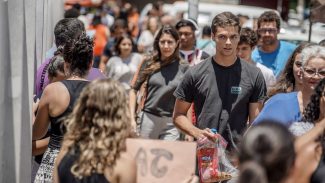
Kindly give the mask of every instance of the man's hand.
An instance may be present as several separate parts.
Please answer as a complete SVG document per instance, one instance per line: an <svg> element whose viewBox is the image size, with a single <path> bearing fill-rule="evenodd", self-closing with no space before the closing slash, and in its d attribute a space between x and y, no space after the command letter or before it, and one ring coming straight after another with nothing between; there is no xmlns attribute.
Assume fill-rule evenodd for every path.
<svg viewBox="0 0 325 183"><path fill-rule="evenodd" d="M206 137L210 140L212 141L216 141L216 135L208 128L204 129L205 130L198 129L197 133L194 135L195 138L199 140L200 139Z"/></svg>

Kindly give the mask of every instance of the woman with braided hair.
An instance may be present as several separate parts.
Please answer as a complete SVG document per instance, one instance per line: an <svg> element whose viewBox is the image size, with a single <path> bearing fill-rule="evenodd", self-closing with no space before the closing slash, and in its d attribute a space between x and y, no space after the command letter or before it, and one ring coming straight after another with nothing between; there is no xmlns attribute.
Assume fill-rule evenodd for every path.
<svg viewBox="0 0 325 183"><path fill-rule="evenodd" d="M54 162L58 153L59 153L61 146L61 142L63 138L62 121L72 110L75 102L81 91L89 82L89 81L85 79L92 65L93 51L93 40L88 37L83 32L78 38L68 41L63 50L64 68L65 75L67 76L65 80L52 83L46 86L39 102L38 109L33 127L32 138L34 140L41 139L46 133L50 124L51 126L51 133L48 147L43 157L34 182L52 182L52 177Z"/></svg>
<svg viewBox="0 0 325 183"><path fill-rule="evenodd" d="M325 182L325 162L324 149L325 139L320 137L324 136L325 124L325 78L323 78L316 87L313 94L310 99L310 101L305 109L304 113L303 122L296 122L291 125L289 129L297 138L300 141L296 148L298 152L301 151L305 151L303 147L314 142L315 140L320 141L320 146L324 148L316 148L312 151L319 152L319 156L316 156L318 161L314 164L312 171L314 173L309 175L310 182L315 183ZM302 172L298 174L305 173L306 172Z"/></svg>

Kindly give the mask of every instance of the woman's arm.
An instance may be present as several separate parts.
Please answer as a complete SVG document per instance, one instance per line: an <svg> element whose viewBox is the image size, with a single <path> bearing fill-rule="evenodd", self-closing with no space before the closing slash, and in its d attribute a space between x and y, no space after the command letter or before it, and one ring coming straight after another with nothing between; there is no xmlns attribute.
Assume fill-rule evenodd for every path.
<svg viewBox="0 0 325 183"><path fill-rule="evenodd" d="M42 139L40 138L44 137L48 129L49 123L49 103L51 95L51 90L52 86L48 85L49 86L45 88L41 98L39 102L38 109L35 120L33 125L33 129L32 138L34 140Z"/></svg>
<svg viewBox="0 0 325 183"><path fill-rule="evenodd" d="M50 137L47 137L47 138L39 140L33 141L32 144L32 155L35 156L43 154L46 150L48 146Z"/></svg>
<svg viewBox="0 0 325 183"><path fill-rule="evenodd" d="M129 92L129 105L131 117L132 122L132 126L135 130L136 128L135 115L135 111L137 96L136 92L137 92L136 90L132 89Z"/></svg>

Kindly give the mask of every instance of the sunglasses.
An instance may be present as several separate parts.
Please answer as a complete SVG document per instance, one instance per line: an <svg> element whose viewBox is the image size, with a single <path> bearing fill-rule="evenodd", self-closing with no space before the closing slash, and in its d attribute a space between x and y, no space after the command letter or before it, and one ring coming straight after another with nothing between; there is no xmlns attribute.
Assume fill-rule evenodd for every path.
<svg viewBox="0 0 325 183"><path fill-rule="evenodd" d="M265 34L267 32L272 34L277 32L277 29L275 28L261 28L256 31L260 34Z"/></svg>

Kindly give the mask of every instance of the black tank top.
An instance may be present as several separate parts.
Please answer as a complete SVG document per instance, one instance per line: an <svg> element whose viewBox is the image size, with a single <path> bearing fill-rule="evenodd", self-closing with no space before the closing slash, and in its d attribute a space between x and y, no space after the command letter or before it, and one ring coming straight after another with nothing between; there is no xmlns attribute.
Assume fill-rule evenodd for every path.
<svg viewBox="0 0 325 183"><path fill-rule="evenodd" d="M64 112L58 116L56 117L49 117L51 124L51 131L50 138L49 147L54 148L60 148L63 137L62 123L61 122L63 121L64 117L66 117L72 112L75 101L77 100L82 90L89 82L90 81L78 80L63 80L62 83L64 84L68 91L70 96L70 101L68 106Z"/></svg>
<svg viewBox="0 0 325 183"><path fill-rule="evenodd" d="M60 163L58 167L58 173L59 179L61 183L109 183L109 182L103 174L93 173L89 176L88 177L84 177L81 179L76 178L71 172L71 168L79 156L79 153L77 152L68 152L63 158Z"/></svg>

